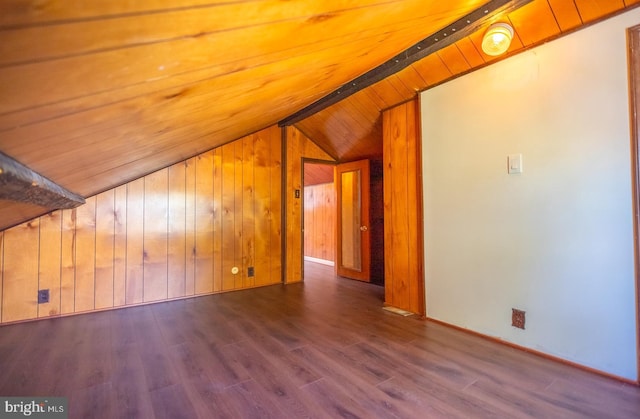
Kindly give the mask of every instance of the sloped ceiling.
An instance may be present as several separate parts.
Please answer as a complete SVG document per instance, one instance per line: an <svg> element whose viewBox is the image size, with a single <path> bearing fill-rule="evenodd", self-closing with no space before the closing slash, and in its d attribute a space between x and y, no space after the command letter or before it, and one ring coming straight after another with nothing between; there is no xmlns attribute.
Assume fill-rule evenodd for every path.
<svg viewBox="0 0 640 419"><path fill-rule="evenodd" d="M67 189L85 197L98 193L274 124L310 104L487 2L483 0L426 1L422 0L286 1L151 0L86 2L79 0L3 0L0 4L0 151ZM491 61L479 49L480 31L327 109L295 124L329 153L343 161L381 155L380 111L415 96L416 92ZM638 3L630 0L535 0L520 10L495 19L511 21L518 31L511 53ZM44 208L0 200L0 230L46 212Z"/></svg>

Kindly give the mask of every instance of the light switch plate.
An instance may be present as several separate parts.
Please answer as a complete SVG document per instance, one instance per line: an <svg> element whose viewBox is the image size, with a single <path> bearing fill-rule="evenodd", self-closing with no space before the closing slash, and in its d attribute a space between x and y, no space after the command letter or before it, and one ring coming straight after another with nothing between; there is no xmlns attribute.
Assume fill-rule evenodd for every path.
<svg viewBox="0 0 640 419"><path fill-rule="evenodd" d="M508 173L511 174L515 174L522 173L523 169L522 168L522 154L510 154L512 155L508 155Z"/></svg>

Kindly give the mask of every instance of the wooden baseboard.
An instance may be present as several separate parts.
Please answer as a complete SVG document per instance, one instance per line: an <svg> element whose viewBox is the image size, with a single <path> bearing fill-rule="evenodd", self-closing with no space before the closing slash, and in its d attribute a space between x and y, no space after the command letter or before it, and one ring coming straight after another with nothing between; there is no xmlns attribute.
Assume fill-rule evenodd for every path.
<svg viewBox="0 0 640 419"><path fill-rule="evenodd" d="M439 320L427 317L425 320L431 322L450 328L464 332L481 338L507 346L528 353L556 362L576 368L584 371L602 376L611 379L627 384L640 387L640 380L635 381L630 379L613 374L570 361L539 351L497 338Z"/></svg>

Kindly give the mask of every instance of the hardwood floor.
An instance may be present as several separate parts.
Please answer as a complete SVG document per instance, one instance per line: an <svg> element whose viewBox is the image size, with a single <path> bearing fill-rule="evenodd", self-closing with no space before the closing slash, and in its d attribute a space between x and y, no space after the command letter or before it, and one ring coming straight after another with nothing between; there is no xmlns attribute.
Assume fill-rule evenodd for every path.
<svg viewBox="0 0 640 419"><path fill-rule="evenodd" d="M68 396L71 418L294 418L309 417L416 418L420 417L501 418L539 417L552 418L640 418L640 389L553 362L430 322L398 316L382 310L383 289L377 286L333 277L333 267L306 263L306 283L269 287L98 313L0 327L0 396Z"/></svg>

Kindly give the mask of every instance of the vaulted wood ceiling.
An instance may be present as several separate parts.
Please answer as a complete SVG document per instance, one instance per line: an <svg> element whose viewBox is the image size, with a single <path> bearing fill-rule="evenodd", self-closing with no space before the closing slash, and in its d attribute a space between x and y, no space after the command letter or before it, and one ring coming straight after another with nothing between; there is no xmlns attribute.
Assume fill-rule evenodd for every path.
<svg viewBox="0 0 640 419"><path fill-rule="evenodd" d="M124 1L38 0L4 0L0 2L0 151L71 191L87 197L274 124L319 99L487 2L483 0L426 1L422 0L287 1L157 0ZM360 92L300 122L295 125L337 159L344 161L381 155L380 111L414 97L417 92L492 61L480 51L481 30ZM517 32L510 54L636 4L639 0L534 0L522 9L493 19L511 22ZM44 208L0 200L0 230L45 212Z"/></svg>

